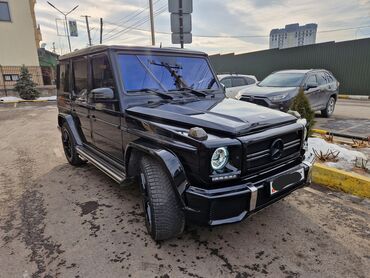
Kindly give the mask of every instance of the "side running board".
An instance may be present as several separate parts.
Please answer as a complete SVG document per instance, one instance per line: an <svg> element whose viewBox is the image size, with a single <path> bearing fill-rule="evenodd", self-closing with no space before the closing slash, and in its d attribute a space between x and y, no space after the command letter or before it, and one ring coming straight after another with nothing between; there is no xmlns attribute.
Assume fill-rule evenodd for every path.
<svg viewBox="0 0 370 278"><path fill-rule="evenodd" d="M76 146L76 150L79 155L83 158L87 160L95 166L114 180L120 184L124 182L126 178L125 174L123 172L112 165L109 164L101 158L99 157L95 154L81 146Z"/></svg>

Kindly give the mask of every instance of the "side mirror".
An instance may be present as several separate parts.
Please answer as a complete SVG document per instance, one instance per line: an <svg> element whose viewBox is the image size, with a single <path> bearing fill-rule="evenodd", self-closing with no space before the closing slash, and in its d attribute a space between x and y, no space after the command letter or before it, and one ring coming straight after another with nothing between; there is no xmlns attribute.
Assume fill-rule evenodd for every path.
<svg viewBox="0 0 370 278"><path fill-rule="evenodd" d="M114 93L112 89L110 88L97 88L92 90L91 91L91 97L96 101L113 100L114 98Z"/></svg>
<svg viewBox="0 0 370 278"><path fill-rule="evenodd" d="M318 87L318 83L310 82L312 83L308 83L305 85L305 89L308 90L313 88L317 88Z"/></svg>
<svg viewBox="0 0 370 278"><path fill-rule="evenodd" d="M224 91L222 92L226 92L226 86L222 83L220 82L222 90Z"/></svg>

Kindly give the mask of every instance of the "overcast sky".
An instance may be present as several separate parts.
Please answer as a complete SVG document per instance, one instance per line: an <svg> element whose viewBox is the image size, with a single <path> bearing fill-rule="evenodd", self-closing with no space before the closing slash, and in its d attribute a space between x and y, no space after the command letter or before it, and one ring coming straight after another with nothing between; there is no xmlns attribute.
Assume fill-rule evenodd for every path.
<svg viewBox="0 0 370 278"><path fill-rule="evenodd" d="M268 48L268 36L271 29L276 28L283 28L286 24L297 23L303 24L310 23L318 23L317 42L348 40L358 38L370 37L370 5L370 0L263 0L193 0L194 4L192 17L193 27L193 43L185 47L205 51L211 54L233 52L238 53L249 52ZM49 0L62 11L68 11L78 4L79 8L68 17L77 20L78 25L79 37L71 39L73 49L86 47L88 39L83 15L89 15L93 44L99 44L99 17L104 19L104 30L103 43L110 44L138 45L145 46L151 44L150 35L150 26L147 20L149 16L148 0L78 0L74 1L56 0ZM37 0L36 9L37 20L41 27L43 41L48 49L52 49L52 43L55 42L57 52L66 52L68 46L66 37L57 36L56 25L56 18L61 18L60 14L49 6L45 0ZM155 19L156 36L157 45L171 46L170 32L170 15L167 8L168 0L153 0L155 13L158 14ZM251 36L244 38L226 38L204 37L205 36L236 36ZM369 26L369 27L331 32L329 30L358 27L359 26ZM63 34L62 22L58 20L59 32ZM126 27L135 27L142 30L127 30Z"/></svg>

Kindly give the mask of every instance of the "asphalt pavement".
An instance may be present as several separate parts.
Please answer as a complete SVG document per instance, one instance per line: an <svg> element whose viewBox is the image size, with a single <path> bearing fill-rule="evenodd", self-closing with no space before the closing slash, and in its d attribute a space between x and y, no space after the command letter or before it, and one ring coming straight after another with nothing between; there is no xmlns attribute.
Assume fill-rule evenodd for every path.
<svg viewBox="0 0 370 278"><path fill-rule="evenodd" d="M136 184L122 188L90 164L76 168L69 165L64 157L56 121L57 111L55 106L34 107L29 106L22 108L0 108L0 277L201 277L369 277L370 269L370 202L315 185L296 191L288 197L252 216L241 223L212 228L189 225L182 236L165 242L155 243L146 232L142 210L140 206L140 193Z"/></svg>
<svg viewBox="0 0 370 278"><path fill-rule="evenodd" d="M361 136L366 137L370 136L370 100L345 100L339 99L336 105L334 113L331 118L325 119L319 114L316 115L316 123L315 128L323 129L334 132L339 132L344 134Z"/></svg>

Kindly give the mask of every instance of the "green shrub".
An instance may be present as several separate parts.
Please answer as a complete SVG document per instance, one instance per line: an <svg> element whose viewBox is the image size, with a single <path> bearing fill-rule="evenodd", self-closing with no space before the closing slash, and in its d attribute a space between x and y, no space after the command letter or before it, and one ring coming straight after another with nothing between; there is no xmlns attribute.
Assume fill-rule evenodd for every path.
<svg viewBox="0 0 370 278"><path fill-rule="evenodd" d="M14 89L19 93L19 95L22 99L29 100L33 100L39 97L40 95L39 91L36 89L36 85L37 84L32 81L32 77L27 68L23 65L21 68L20 76L19 79L15 85Z"/></svg>
<svg viewBox="0 0 370 278"><path fill-rule="evenodd" d="M307 98L304 93L304 89L300 89L299 93L297 95L294 99L291 105L290 109L294 111L297 111L301 116L301 117L306 119L308 123L307 127L309 135L311 132L315 123L315 113L311 108L310 104Z"/></svg>

